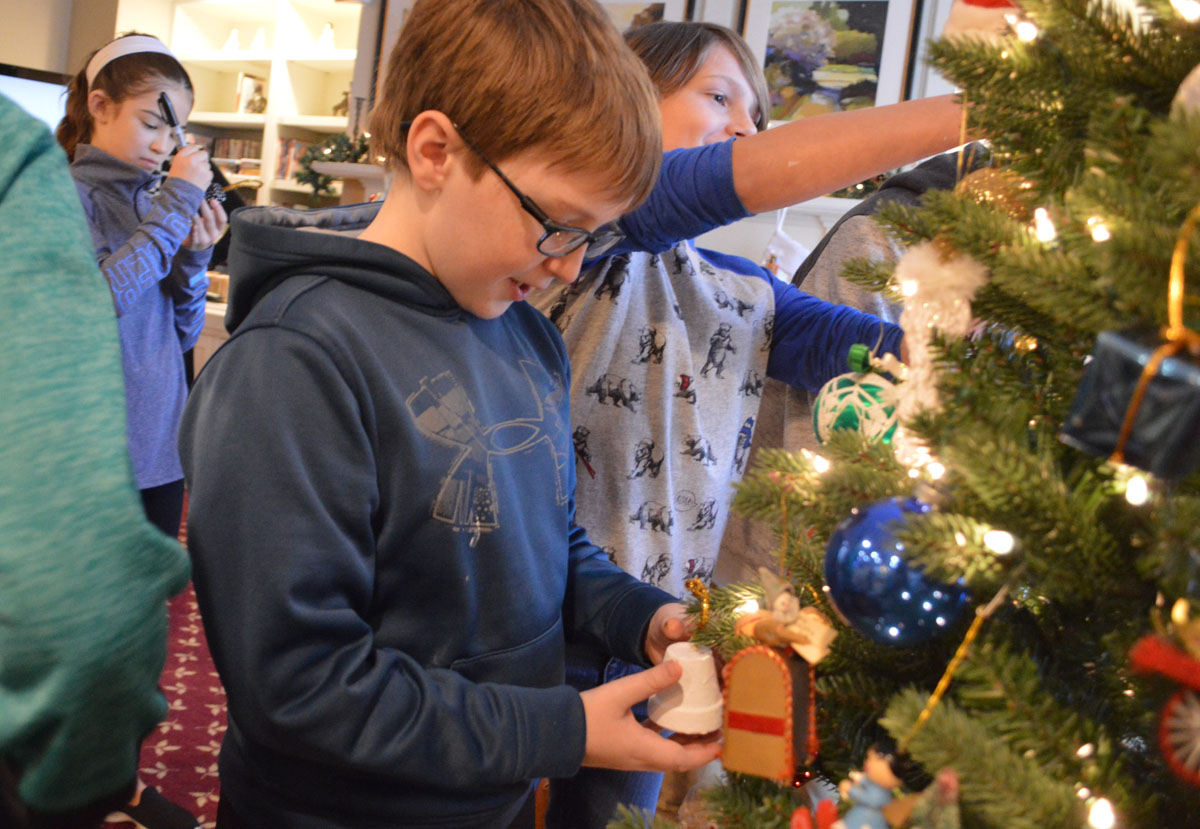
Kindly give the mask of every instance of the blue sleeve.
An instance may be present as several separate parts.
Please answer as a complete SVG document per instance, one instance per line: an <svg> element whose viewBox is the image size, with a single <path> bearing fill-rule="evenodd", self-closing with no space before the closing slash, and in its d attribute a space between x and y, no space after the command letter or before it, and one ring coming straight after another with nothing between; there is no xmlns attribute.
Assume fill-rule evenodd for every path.
<svg viewBox="0 0 1200 829"><path fill-rule="evenodd" d="M207 269L212 253L212 246L197 252L182 246L173 261L170 278L176 330L180 340L182 351L186 352L194 346L199 337L205 323L205 309L209 284Z"/></svg>
<svg viewBox="0 0 1200 829"><path fill-rule="evenodd" d="M610 255L621 252L638 251L661 253L683 240L694 238L713 229L749 216L734 187L732 164L733 139L726 142L695 148L675 150L665 154L657 182L649 198L639 207L619 220L619 226L626 238Z"/></svg>
<svg viewBox="0 0 1200 829"><path fill-rule="evenodd" d="M152 201L152 206L132 235L115 251L109 250L103 239L103 229L92 226L92 235L97 244L97 255L101 271L109 284L118 316L124 315L144 292L154 286L169 274L176 254L191 230L191 218L198 210L204 194L201 188L177 177L167 179ZM85 196L85 210L90 202Z"/></svg>
<svg viewBox="0 0 1200 829"><path fill-rule="evenodd" d="M567 639L587 639L604 651L630 663L649 666L644 649L644 640L650 619L660 606L677 601L674 596L651 585L642 582L613 564L606 553L589 540L583 528L572 523L569 539L570 547L570 564L563 616ZM570 513L574 516L574 498Z"/></svg>
<svg viewBox="0 0 1200 829"><path fill-rule="evenodd" d="M880 353L898 354L903 332L899 326L882 321L879 317L845 306L836 305L803 293L794 286L776 279L771 279L775 294L775 313L772 345L768 365L768 376L786 383L816 392L827 381L848 371L847 355L851 345L862 342L873 348L880 338L880 325L884 326Z"/></svg>

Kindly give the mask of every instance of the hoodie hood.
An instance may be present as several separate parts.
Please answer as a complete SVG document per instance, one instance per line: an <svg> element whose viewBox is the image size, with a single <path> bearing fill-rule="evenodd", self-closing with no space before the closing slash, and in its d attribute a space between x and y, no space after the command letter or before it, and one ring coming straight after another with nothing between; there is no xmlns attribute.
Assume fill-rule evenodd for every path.
<svg viewBox="0 0 1200 829"><path fill-rule="evenodd" d="M264 295L284 280L297 276L319 276L344 282L437 316L457 316L465 313L436 278L413 260L393 248L356 238L377 215L382 202L305 210L270 206L241 208L232 213L229 264L230 281L228 307L225 320L226 329L232 334Z"/></svg>

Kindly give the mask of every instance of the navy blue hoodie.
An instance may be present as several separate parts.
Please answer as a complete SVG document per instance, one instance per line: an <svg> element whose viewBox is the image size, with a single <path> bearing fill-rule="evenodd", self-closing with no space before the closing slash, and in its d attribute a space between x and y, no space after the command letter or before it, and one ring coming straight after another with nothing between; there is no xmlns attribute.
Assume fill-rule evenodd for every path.
<svg viewBox="0 0 1200 829"><path fill-rule="evenodd" d="M229 727L220 756L222 796L250 825L268 827L505 826L536 777L571 776L581 764L586 733L579 694L562 684L564 638L584 638L624 659L646 664L642 644L649 618L672 597L625 574L573 524L575 473L569 428L567 356L559 334L538 312L520 302L496 320L482 320L462 310L432 275L395 250L338 233L312 232L303 226L355 233L371 222L378 204L313 211L250 207L234 215L228 341L203 369L185 412L180 445L190 496L188 534L198 598L214 659L228 694Z"/></svg>

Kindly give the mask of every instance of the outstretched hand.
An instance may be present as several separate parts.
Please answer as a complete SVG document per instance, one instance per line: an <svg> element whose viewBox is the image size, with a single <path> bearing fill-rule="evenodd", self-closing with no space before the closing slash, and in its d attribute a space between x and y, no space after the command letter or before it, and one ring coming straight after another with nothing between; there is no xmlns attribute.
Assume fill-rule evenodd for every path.
<svg viewBox="0 0 1200 829"><path fill-rule="evenodd" d="M682 743L663 737L637 721L630 709L637 703L675 684L683 672L678 662L671 661L639 673L610 682L581 693L586 718L586 742L583 766L625 770L680 772L698 768L716 759L721 750L716 734Z"/></svg>

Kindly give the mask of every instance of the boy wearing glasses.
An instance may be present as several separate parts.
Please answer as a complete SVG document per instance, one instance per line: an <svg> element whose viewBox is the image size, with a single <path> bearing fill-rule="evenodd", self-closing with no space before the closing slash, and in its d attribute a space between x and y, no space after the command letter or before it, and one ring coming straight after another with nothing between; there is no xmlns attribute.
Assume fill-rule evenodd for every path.
<svg viewBox="0 0 1200 829"><path fill-rule="evenodd" d="M562 684L564 640L584 639L640 665L660 663L667 644L686 636L681 605L616 568L573 522L575 477L567 404L570 366L554 325L522 302L531 289L574 280L587 245L604 246L604 227L643 199L655 181L661 149L654 91L645 72L593 0L420 0L411 12L392 57L371 130L396 179L386 202L316 211L255 208L238 212L231 254L230 340L204 368L185 413L180 443L190 496L189 533L196 588L214 658L228 694L229 728L222 747L219 827L533 826L529 798L534 778L570 776L582 765L653 770L696 768L717 756L715 742L678 745L638 725L629 708L679 678L671 663L581 694Z"/></svg>

